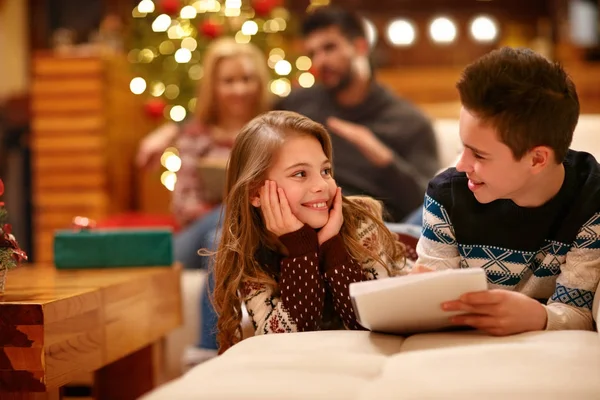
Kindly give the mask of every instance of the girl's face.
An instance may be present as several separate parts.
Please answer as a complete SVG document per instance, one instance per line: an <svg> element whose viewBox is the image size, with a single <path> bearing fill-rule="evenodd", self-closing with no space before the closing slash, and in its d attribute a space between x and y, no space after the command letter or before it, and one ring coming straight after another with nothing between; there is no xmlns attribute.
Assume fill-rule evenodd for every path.
<svg viewBox="0 0 600 400"><path fill-rule="evenodd" d="M255 111L259 100L260 92L260 81L255 67L250 57L242 55L222 59L218 63L215 76L215 99L219 108L226 111L226 113L232 117L251 117Z"/></svg>
<svg viewBox="0 0 600 400"><path fill-rule="evenodd" d="M299 220L315 229L321 228L327 223L337 186L335 181L331 175L331 162L326 156L320 143L316 138L306 135L300 135L287 138L275 157L272 165L267 174L267 179L276 182L277 186L284 190L292 212Z"/></svg>

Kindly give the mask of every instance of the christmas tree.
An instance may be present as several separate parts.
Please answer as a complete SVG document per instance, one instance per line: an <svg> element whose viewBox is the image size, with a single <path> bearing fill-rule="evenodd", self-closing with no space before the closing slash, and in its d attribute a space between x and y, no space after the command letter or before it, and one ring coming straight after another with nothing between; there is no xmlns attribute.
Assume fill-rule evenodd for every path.
<svg viewBox="0 0 600 400"><path fill-rule="evenodd" d="M12 230L11 225L7 223L7 212L4 205L4 202L0 202L0 293L4 293L4 287L7 271L19 265L23 261L27 259L25 252L21 250L14 236L11 232ZM0 181L0 197L4 191L4 185L1 179Z"/></svg>
<svg viewBox="0 0 600 400"><path fill-rule="evenodd" d="M129 83L132 93L147 96L146 113L150 116L179 122L195 109L195 95L198 82L202 77L202 65L203 55L211 40L221 36L230 36L240 43L252 42L264 51L273 75L268 87L275 95L286 96L295 84L309 88L314 82L314 77L309 71L311 64L307 57L293 57L290 37L294 31L293 19L281 0L156 0L142 0L132 12L133 29L128 57L134 68L136 77Z"/></svg>

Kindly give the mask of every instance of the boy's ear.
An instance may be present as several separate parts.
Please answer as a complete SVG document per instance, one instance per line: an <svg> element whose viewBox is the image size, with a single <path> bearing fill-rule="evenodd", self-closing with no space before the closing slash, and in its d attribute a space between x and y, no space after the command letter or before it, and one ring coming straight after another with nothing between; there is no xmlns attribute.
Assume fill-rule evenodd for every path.
<svg viewBox="0 0 600 400"><path fill-rule="evenodd" d="M544 168L544 167L552 162L554 158L554 153L549 147L545 146L537 146L531 150L531 165L533 169L540 170Z"/></svg>

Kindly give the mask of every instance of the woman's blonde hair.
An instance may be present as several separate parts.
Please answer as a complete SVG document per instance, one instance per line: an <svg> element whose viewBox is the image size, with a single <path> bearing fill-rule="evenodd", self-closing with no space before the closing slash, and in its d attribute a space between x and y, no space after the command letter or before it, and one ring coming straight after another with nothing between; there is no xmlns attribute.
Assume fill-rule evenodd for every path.
<svg viewBox="0 0 600 400"><path fill-rule="evenodd" d="M225 208L222 236L216 256L215 275L214 305L219 317L217 327L221 353L241 339L242 298L241 289L244 283L257 283L270 286L274 293L278 292L278 271L268 271L256 261L255 255L259 249L266 248L280 252L283 246L267 232L259 209L251 205L251 200L264 182L273 159L287 138L297 136L310 136L319 141L327 158L332 160L332 147L329 134L322 125L296 113L284 111L272 111L259 116L248 123L238 135L231 153L227 172ZM403 260L403 251L393 235L384 225L382 219L366 201L343 199L343 213L344 223L341 230L342 237L352 257L361 263L374 259L384 265L376 246L369 250L361 244L356 234L360 224L366 217L376 223L379 231L378 238L387 256L394 260Z"/></svg>
<svg viewBox="0 0 600 400"><path fill-rule="evenodd" d="M250 43L237 43L233 38L225 37L213 41L209 46L205 54L203 64L203 76L199 84L197 95L197 103L194 118L199 122L203 124L215 124L217 116L217 105L215 99L215 83L217 82L216 75L219 63L224 59L242 57L246 57L252 61L256 75L259 81L259 93L256 106L256 109L252 115L258 115L270 109L271 103L271 96L267 89L269 74L265 57L259 48Z"/></svg>

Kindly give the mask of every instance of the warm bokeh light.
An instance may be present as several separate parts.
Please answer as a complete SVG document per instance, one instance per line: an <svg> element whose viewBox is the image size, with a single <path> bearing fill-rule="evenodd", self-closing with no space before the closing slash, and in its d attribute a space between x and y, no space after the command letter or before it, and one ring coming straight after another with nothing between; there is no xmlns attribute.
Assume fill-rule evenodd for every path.
<svg viewBox="0 0 600 400"><path fill-rule="evenodd" d="M150 13L154 12L155 8L155 7L154 3L150 0L143 0L138 4L137 8L140 13Z"/></svg>
<svg viewBox="0 0 600 400"><path fill-rule="evenodd" d="M177 177L175 173L170 171L165 171L161 176L161 182L169 191L173 191L177 180Z"/></svg>
<svg viewBox="0 0 600 400"><path fill-rule="evenodd" d="M245 35L249 36L254 35L258 32L258 26L256 22L252 21L245 21L241 28L241 32Z"/></svg>
<svg viewBox="0 0 600 400"><path fill-rule="evenodd" d="M176 122L179 122L184 120L187 114L185 108L179 105L175 105L177 106L172 107L170 111L169 115L172 120Z"/></svg>
<svg viewBox="0 0 600 400"><path fill-rule="evenodd" d="M450 43L455 40L457 35L457 31L456 26L454 22L448 18L444 17L439 17L432 22L430 26L430 35L433 40L438 43Z"/></svg>
<svg viewBox="0 0 600 400"><path fill-rule="evenodd" d="M198 64L197 64L190 67L188 72L189 76L192 80L198 80L202 78L203 74L203 70L202 65Z"/></svg>
<svg viewBox="0 0 600 400"><path fill-rule="evenodd" d="M272 93L273 93L281 97L284 97L288 95L291 91L291 84L289 80L285 78L281 78L276 80L271 81L270 86L269 86Z"/></svg>
<svg viewBox="0 0 600 400"><path fill-rule="evenodd" d="M165 91L165 87L164 83L160 82L152 82L151 85L151 95L155 97L160 97Z"/></svg>
<svg viewBox="0 0 600 400"><path fill-rule="evenodd" d="M296 61L296 65L297 69L303 71L307 71L311 68L312 64L312 62L310 58L306 56L300 56Z"/></svg>
<svg viewBox="0 0 600 400"><path fill-rule="evenodd" d="M197 98L193 98L189 100L188 105L188 110L193 113L196 109L197 103Z"/></svg>
<svg viewBox="0 0 600 400"><path fill-rule="evenodd" d="M240 31L236 33L235 37L235 41L238 43L249 43L251 39L251 36L247 35L246 35L242 32Z"/></svg>
<svg viewBox="0 0 600 400"><path fill-rule="evenodd" d="M180 170L181 166L181 161L180 157L174 154L170 154L165 160L165 161L164 165L166 169L172 172L176 172Z"/></svg>
<svg viewBox="0 0 600 400"><path fill-rule="evenodd" d="M171 23L171 19L168 15L164 14L161 14L156 18L152 24L152 30L155 32L165 32L170 27Z"/></svg>
<svg viewBox="0 0 600 400"><path fill-rule="evenodd" d="M143 93L146 89L147 83L146 85L146 81L142 78L140 77L136 77L131 80L130 84L130 88L131 92L138 95Z"/></svg>
<svg viewBox="0 0 600 400"><path fill-rule="evenodd" d="M195 18L197 14L197 10L192 6L187 6L183 7L180 12L180 17L183 19L191 19Z"/></svg>
<svg viewBox="0 0 600 400"><path fill-rule="evenodd" d="M175 56L175 61L179 63L188 63L191 59L192 55L189 49L185 48L179 48L175 53L174 58Z"/></svg>
<svg viewBox="0 0 600 400"><path fill-rule="evenodd" d="M181 47L184 48L189 49L187 50L192 51L196 50L198 44L196 40L195 39L191 37L186 37L188 38L184 38L181 43Z"/></svg>
<svg viewBox="0 0 600 400"><path fill-rule="evenodd" d="M388 25L387 32L387 37L390 43L395 46L408 46L414 43L416 36L416 31L413 24L409 21L404 19L400 19L393 21Z"/></svg>
<svg viewBox="0 0 600 400"><path fill-rule="evenodd" d="M173 42L169 40L167 40L162 42L159 46L159 50L161 54L166 55L173 54L175 51L175 46Z"/></svg>
<svg viewBox="0 0 600 400"><path fill-rule="evenodd" d="M497 38L498 34L498 28L496 22L491 18L487 16L478 16L472 21L470 29L472 35L474 39L480 42L492 42Z"/></svg>
<svg viewBox="0 0 600 400"><path fill-rule="evenodd" d="M289 75L292 70L292 66L290 62L286 60L280 60L275 64L275 68L274 69L277 74L282 76L286 76Z"/></svg>
<svg viewBox="0 0 600 400"><path fill-rule="evenodd" d="M166 86L165 93L165 97L172 100L178 97L180 93L180 90L178 86L174 84L170 84Z"/></svg>
<svg viewBox="0 0 600 400"><path fill-rule="evenodd" d="M313 86L315 82L315 77L309 72L305 72L300 75L298 79L298 83L304 88L308 88Z"/></svg>

